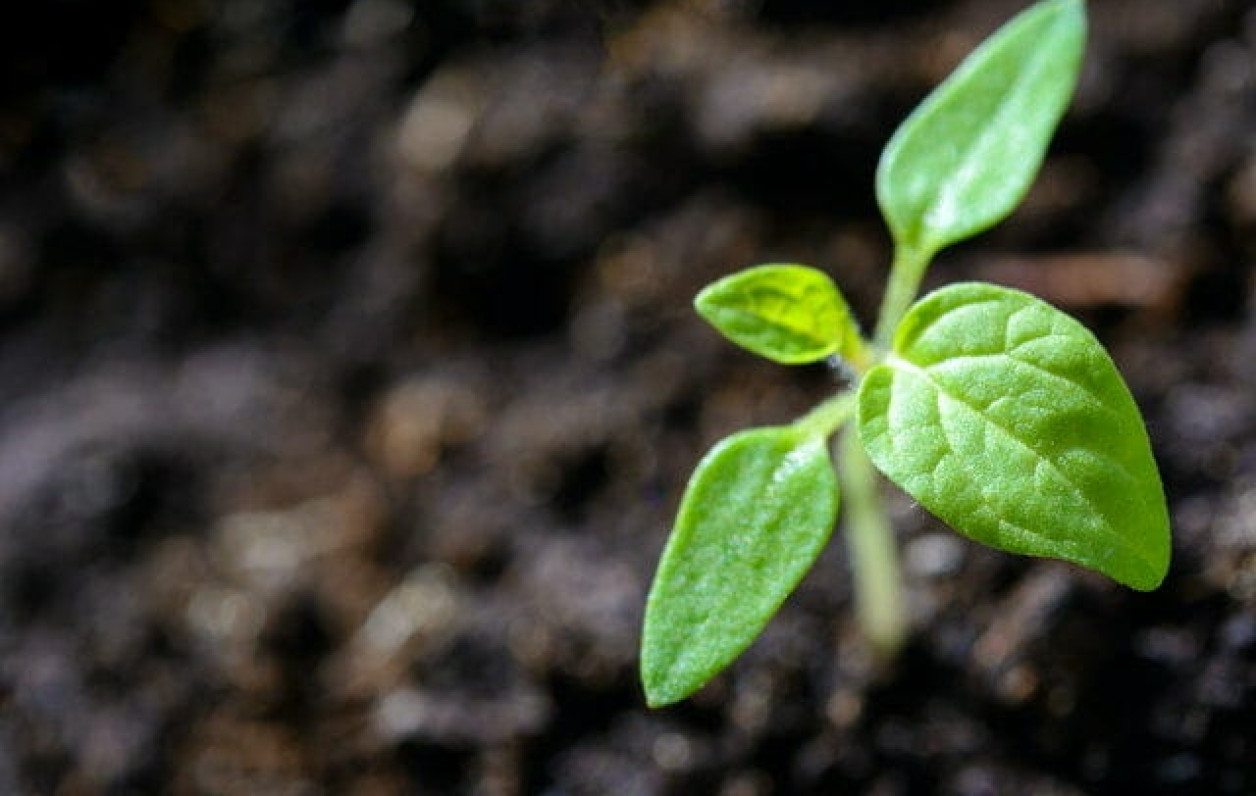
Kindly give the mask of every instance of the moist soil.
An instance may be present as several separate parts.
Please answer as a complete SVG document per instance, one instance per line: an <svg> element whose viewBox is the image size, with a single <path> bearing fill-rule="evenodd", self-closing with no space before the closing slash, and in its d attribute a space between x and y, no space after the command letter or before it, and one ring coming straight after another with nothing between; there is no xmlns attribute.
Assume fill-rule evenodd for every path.
<svg viewBox="0 0 1256 796"><path fill-rule="evenodd" d="M643 599L687 474L705 449L736 428L787 421L834 390L824 367L779 368L724 343L690 311L691 296L710 279L758 262L806 262L834 273L865 322L874 314L890 253L872 194L876 155L903 115L980 40L1024 4L1016 0L829 2L801 0L541 0L58 2L3 11L0 98L0 794L985 794L1256 793L1256 771L1256 10L1248 0L1093 0L1086 74L1036 187L1010 222L941 256L929 284L976 277L1030 290L1081 317L1110 348L1145 413L1172 507L1175 560L1161 590L1139 594L1071 566L988 551L952 533L899 494L893 500L915 632L895 662L877 663L855 627L842 532L763 636L730 671L683 705L647 711L634 671Z"/></svg>

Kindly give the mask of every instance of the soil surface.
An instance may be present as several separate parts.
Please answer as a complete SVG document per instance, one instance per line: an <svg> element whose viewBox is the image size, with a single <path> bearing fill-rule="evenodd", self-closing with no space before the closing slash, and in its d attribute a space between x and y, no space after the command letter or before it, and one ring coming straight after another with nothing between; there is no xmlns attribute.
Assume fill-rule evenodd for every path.
<svg viewBox="0 0 1256 796"><path fill-rule="evenodd" d="M598 0L49 1L0 11L0 251L0 794L67 794L932 794L1256 794L1256 7L1248 0L1094 0L1086 74L1036 188L1010 222L938 259L930 284L975 277L1029 289L1084 319L1110 347L1146 415L1172 506L1175 562L1163 589L1142 595L1070 566L980 549L895 497L915 633L894 665L876 666L855 626L840 534L761 640L728 672L686 704L646 711L634 668L643 598L687 475L706 447L733 429L791 419L834 388L823 367L780 369L723 342L690 311L691 296L710 279L761 261L804 261L834 273L865 322L875 309L890 253L872 194L876 155L899 121L978 41L1025 4L1019 0Z"/></svg>

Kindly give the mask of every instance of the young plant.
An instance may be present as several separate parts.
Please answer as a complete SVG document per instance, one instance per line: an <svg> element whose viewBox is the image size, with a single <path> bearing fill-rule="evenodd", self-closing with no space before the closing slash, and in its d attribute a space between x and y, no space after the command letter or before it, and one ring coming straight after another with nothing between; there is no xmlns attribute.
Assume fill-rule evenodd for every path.
<svg viewBox="0 0 1256 796"><path fill-rule="evenodd" d="M794 364L837 358L851 375L851 385L791 424L745 430L718 443L700 462L688 485L646 604L640 669L648 703L656 707L684 699L728 665L755 639L828 542L838 513L840 472L859 619L874 649L892 654L906 632L896 549L879 490L878 471L959 533L1002 551L1073 561L1139 591L1157 588L1167 572L1170 546L1166 500L1139 409L1105 349L1080 323L1032 295L986 283L954 283L915 301L924 269L939 250L1004 220L1025 195L1077 82L1087 26L1082 0L1045 0L1019 15L985 42L909 116L884 149L877 172L876 196L893 237L895 256L873 339L864 339L835 284L822 272L799 265L764 265L729 276L705 288L696 299L697 312L735 343L779 363ZM837 446L836 472L828 440L849 423Z"/></svg>

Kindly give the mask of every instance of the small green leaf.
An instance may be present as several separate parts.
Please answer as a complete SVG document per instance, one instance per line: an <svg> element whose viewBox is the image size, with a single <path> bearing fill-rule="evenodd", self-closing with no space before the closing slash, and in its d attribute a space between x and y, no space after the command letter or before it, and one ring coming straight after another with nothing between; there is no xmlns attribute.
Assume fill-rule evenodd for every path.
<svg viewBox="0 0 1256 796"><path fill-rule="evenodd" d="M832 533L838 506L838 486L823 436L807 435L793 427L769 427L743 431L722 441L703 458L688 484L675 526L659 564L646 606L641 655L641 675L649 705L657 707L685 699L734 660L755 638L810 567Z"/></svg>
<svg viewBox="0 0 1256 796"><path fill-rule="evenodd" d="M830 278L819 270L805 266L772 264L750 268L721 279L702 290L694 301L699 314L733 342L755 353L782 364L799 364L817 361L835 353L845 353L860 343L857 329L845 301Z"/></svg>
<svg viewBox="0 0 1256 796"><path fill-rule="evenodd" d="M859 391L859 435L876 467L954 529L982 543L1011 552L1064 559L1096 570L1134 589L1149 590L1158 586L1166 573L1171 552L1165 496L1140 413L1123 380L1100 343L1077 321L1029 294L981 283L960 283L934 292L913 306L898 329L890 359L869 371Z"/></svg>
<svg viewBox="0 0 1256 796"><path fill-rule="evenodd" d="M898 247L930 256L946 246L987 229L1008 216L1024 196L1041 165L1049 140L1073 93L1083 54L1086 26L1083 0L1047 0L1018 15L980 46L903 122L883 153L877 172L877 198Z"/></svg>

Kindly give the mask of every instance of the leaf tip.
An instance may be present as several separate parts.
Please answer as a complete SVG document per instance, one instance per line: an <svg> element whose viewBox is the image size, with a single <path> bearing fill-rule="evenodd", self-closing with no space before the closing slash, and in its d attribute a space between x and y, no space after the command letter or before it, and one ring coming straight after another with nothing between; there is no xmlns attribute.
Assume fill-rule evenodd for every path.
<svg viewBox="0 0 1256 796"><path fill-rule="evenodd" d="M693 307L695 311L701 318L717 330L720 330L718 296L721 286L719 281L705 286L693 299Z"/></svg>
<svg viewBox="0 0 1256 796"><path fill-rule="evenodd" d="M640 676L646 704L651 709L657 709L663 707L671 703L660 689L657 684L650 679L647 672L643 669Z"/></svg>
<svg viewBox="0 0 1256 796"><path fill-rule="evenodd" d="M650 709L655 710L664 708L676 703L679 699L672 697L665 693L647 687L644 689L646 706Z"/></svg>
<svg viewBox="0 0 1256 796"><path fill-rule="evenodd" d="M1136 591L1143 592L1150 592L1159 588L1163 583L1168 573L1170 561L1170 554L1168 548L1168 539L1166 530L1165 549L1162 555L1157 556L1157 560L1153 561L1141 560L1144 565L1137 572L1127 573L1122 577L1113 574L1114 578L1123 584Z"/></svg>
<svg viewBox="0 0 1256 796"><path fill-rule="evenodd" d="M704 318L708 318L708 314L711 310L712 294L719 289L719 281L707 285L700 290L695 296L693 300L694 309Z"/></svg>
<svg viewBox="0 0 1256 796"><path fill-rule="evenodd" d="M691 694L700 686L687 687L671 676L669 667L657 665L649 647L643 647L640 668L640 677L646 704L651 709L658 709L677 703Z"/></svg>
<svg viewBox="0 0 1256 796"><path fill-rule="evenodd" d="M1171 529L1162 485L1157 475L1155 482L1160 499L1146 509L1147 513L1155 517L1144 528L1130 554L1120 560L1108 562L1109 568L1100 569L1117 581L1138 592L1149 592L1158 589L1167 577L1172 557Z"/></svg>

